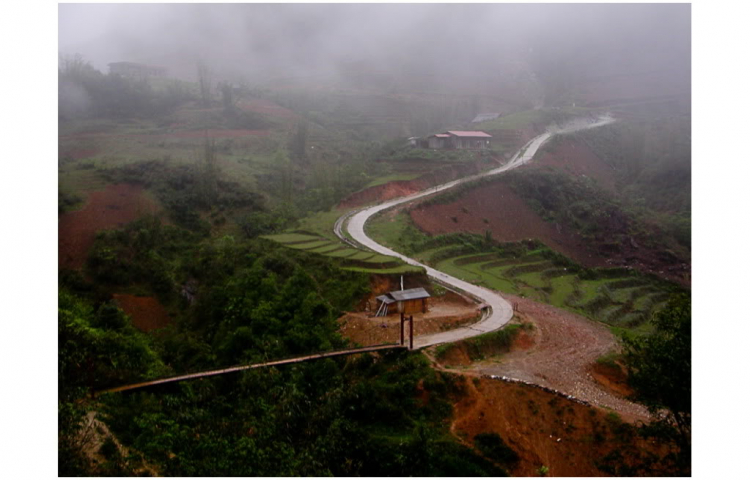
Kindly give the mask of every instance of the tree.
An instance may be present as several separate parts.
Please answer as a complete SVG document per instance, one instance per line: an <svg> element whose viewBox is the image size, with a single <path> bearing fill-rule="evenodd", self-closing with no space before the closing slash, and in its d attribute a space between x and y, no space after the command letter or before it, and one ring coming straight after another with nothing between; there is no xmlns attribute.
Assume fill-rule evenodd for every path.
<svg viewBox="0 0 750 480"><path fill-rule="evenodd" d="M197 68L199 87L201 102L204 107L210 106L211 102L211 93L212 83L211 72L207 65L202 62L198 62Z"/></svg>
<svg viewBox="0 0 750 480"><path fill-rule="evenodd" d="M211 206L215 203L218 196L218 186L219 168L217 164L215 139L209 138L207 134L204 138L203 173L201 178L203 186L203 200L206 206Z"/></svg>
<svg viewBox="0 0 750 480"><path fill-rule="evenodd" d="M278 149L274 157L274 163L279 173L279 189L281 198L284 203L291 204L293 199L293 182L294 169L291 160L284 150Z"/></svg>
<svg viewBox="0 0 750 480"><path fill-rule="evenodd" d="M218 86L221 93L223 107L226 115L231 115L235 114L235 109L239 98L235 94L235 89L231 83L227 82L221 82Z"/></svg>
<svg viewBox="0 0 750 480"><path fill-rule="evenodd" d="M653 321L656 330L649 336L623 339L625 350L624 360L629 370L629 382L636 392L635 399L644 404L653 414L666 413L662 421L676 428L682 459L689 462L690 455L691 405L691 304L688 295L679 295L671 299L666 307L656 315Z"/></svg>
<svg viewBox="0 0 750 480"><path fill-rule="evenodd" d="M302 120L297 123L295 133L291 138L289 144L289 150L292 155L297 161L303 161L306 157L306 149L308 134L308 126L306 120Z"/></svg>

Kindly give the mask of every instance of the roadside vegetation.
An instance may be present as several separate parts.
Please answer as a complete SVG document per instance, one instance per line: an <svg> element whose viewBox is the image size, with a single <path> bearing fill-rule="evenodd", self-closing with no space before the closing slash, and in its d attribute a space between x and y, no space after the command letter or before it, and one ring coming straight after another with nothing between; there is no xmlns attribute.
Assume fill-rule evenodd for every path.
<svg viewBox="0 0 750 480"><path fill-rule="evenodd" d="M476 129L491 132L497 130L512 130L535 127L542 129L554 124L561 124L572 119L588 115L600 111L597 109L578 107L572 107L568 106L563 108L526 110L508 114L492 120L481 122L475 125Z"/></svg>
<svg viewBox="0 0 750 480"><path fill-rule="evenodd" d="M442 363L451 358L451 355L459 351L464 352L470 361L477 361L482 360L490 356L495 356L507 352L515 339L521 331L533 329L532 325L528 323L512 324L494 332L487 333L456 342L437 346L435 350L435 358Z"/></svg>

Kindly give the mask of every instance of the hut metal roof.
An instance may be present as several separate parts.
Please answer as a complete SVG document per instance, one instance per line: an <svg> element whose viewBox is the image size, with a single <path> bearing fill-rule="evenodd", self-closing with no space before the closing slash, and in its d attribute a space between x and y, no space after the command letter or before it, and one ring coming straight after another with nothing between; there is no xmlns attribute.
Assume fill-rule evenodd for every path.
<svg viewBox="0 0 750 480"><path fill-rule="evenodd" d="M472 123L477 123L498 118L500 115L500 113L481 113L476 115L476 116L472 121Z"/></svg>
<svg viewBox="0 0 750 480"><path fill-rule="evenodd" d="M491 138L491 135L481 131L449 131L446 133L459 137L474 137Z"/></svg>
<svg viewBox="0 0 750 480"><path fill-rule="evenodd" d="M378 300L387 304L391 304L395 302L395 300L391 298L387 295L382 295L375 298Z"/></svg>
<svg viewBox="0 0 750 480"><path fill-rule="evenodd" d="M393 291L388 294L397 301L412 300L426 298L430 297L430 294L422 287L399 291Z"/></svg>

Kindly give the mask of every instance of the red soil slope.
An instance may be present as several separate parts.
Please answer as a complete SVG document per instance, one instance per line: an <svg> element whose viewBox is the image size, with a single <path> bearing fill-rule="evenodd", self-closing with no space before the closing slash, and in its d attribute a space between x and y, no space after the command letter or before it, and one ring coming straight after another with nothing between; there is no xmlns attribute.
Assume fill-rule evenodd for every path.
<svg viewBox="0 0 750 480"><path fill-rule="evenodd" d="M668 448L637 437L629 438L618 435L617 423L610 420L605 412L558 396L533 387L482 378L470 379L465 380L466 394L455 406L452 431L461 438L472 440L478 433L496 433L519 455L519 461L509 473L513 476L540 476L539 470L542 465L548 468L548 476L554 477L575 476L602 476L608 474L597 467L596 462L613 465L602 461L606 455L615 452L621 455L626 464L640 464L649 453L661 457L668 453ZM649 466L649 475L664 475L657 463Z"/></svg>
<svg viewBox="0 0 750 480"><path fill-rule="evenodd" d="M544 221L509 187L500 182L480 187L468 193L457 201L449 204L418 207L411 211L411 216L416 225L429 234L441 234L459 231L483 234L487 230L491 231L494 239L504 242L514 242L532 238L539 239L547 245L586 266L607 266L608 256L603 256L585 245L580 236L557 225ZM545 151L534 161L534 165L547 165L561 169L573 175L584 175L593 178L604 188L614 192L615 187L614 172L584 144L573 140L564 140L549 151Z"/></svg>
<svg viewBox="0 0 750 480"><path fill-rule="evenodd" d="M266 136L270 135L270 130L225 129L209 129L207 130L196 130L178 131L169 133L151 134L126 134L110 133L88 132L59 136L60 140L96 138L117 138L140 139L144 140L153 139L180 138L203 138L207 136L210 138L233 138L253 136Z"/></svg>
<svg viewBox="0 0 750 480"><path fill-rule="evenodd" d="M498 182L479 187L468 192L455 202L440 205L418 206L410 211L411 218L420 229L432 235L456 232L467 232L482 234L489 229L494 239L503 242L515 242L532 238L538 239L547 245L586 266L607 266L606 258L587 248L578 235L543 220L517 195L505 184Z"/></svg>
<svg viewBox="0 0 750 480"><path fill-rule="evenodd" d="M252 97L248 99L244 99L237 104L241 109L280 118L295 119L300 118L298 114L269 100L261 98Z"/></svg>
<svg viewBox="0 0 750 480"><path fill-rule="evenodd" d="M113 297L120 308L128 315L129 315L134 326L140 330L146 332L168 326L171 322L169 315L165 308L153 297L142 297L126 294L114 294Z"/></svg>
<svg viewBox="0 0 750 480"><path fill-rule="evenodd" d="M151 200L143 195L143 189L139 186L124 184L108 185L104 190L92 192L89 196L84 207L80 210L60 215L58 222L58 261L59 267L79 269L84 265L87 254L94 241L96 232L103 229L116 228L134 220L143 215L158 212L158 206Z"/></svg>
<svg viewBox="0 0 750 480"><path fill-rule="evenodd" d="M484 168L488 168L488 164L480 162L470 163L437 167L432 171L423 175L416 179L408 181L395 181L372 187L353 193L339 203L339 208L352 208L376 202L408 195L425 189L431 186L442 184L453 180L478 173Z"/></svg>
<svg viewBox="0 0 750 480"><path fill-rule="evenodd" d="M75 160L90 158L95 156L100 153L100 148L85 148L71 147L69 148L59 148L58 153L58 158L62 159L67 158Z"/></svg>
<svg viewBox="0 0 750 480"><path fill-rule="evenodd" d="M491 231L494 239L503 242L516 242L525 239L538 239L548 246L587 267L601 267L628 266L643 272L650 273L684 285L690 285L689 266L681 260L668 252L639 245L634 239L621 245L617 253L595 243L587 243L578 233L559 224L546 222L538 215L508 186L501 182L494 182L471 190L452 203L439 205L417 206L410 210L411 218L420 229L431 235L458 232L468 232L483 235L487 230Z"/></svg>

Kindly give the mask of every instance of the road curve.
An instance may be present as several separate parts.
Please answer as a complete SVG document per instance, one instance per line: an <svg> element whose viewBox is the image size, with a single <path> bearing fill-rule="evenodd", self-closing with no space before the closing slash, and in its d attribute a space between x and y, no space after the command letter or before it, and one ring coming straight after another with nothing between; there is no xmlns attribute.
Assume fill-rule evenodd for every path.
<svg viewBox="0 0 750 480"><path fill-rule="evenodd" d="M506 165L481 173L433 187L411 195L390 200L380 204L362 209L354 213L347 213L337 221L335 231L337 236L348 243L352 242L342 234L341 229L344 224L347 231L356 242L378 253L396 257L411 265L424 268L428 276L442 284L464 291L488 306L481 320L469 326L449 331L415 337L414 348L421 348L442 343L453 342L499 329L510 321L513 315L511 305L495 291L469 283L444 273L377 243L366 235L364 229L365 223L374 215L386 209L452 188L460 184L468 182L487 176L494 175L519 167L532 159L540 147L554 135L569 133L580 130L599 127L614 122L612 116L604 115L596 119L579 119L571 121L560 127L551 127L544 133L534 138L521 148Z"/></svg>

